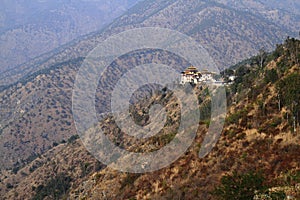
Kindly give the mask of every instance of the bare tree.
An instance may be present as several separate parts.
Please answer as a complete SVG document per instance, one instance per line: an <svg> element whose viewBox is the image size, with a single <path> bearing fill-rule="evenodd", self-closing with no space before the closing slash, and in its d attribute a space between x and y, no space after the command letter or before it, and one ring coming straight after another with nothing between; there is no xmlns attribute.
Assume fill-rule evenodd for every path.
<svg viewBox="0 0 300 200"><path fill-rule="evenodd" d="M266 52L264 47L260 49L259 52L259 56L258 54L259 58L259 63L261 70L263 68L263 64L266 58Z"/></svg>

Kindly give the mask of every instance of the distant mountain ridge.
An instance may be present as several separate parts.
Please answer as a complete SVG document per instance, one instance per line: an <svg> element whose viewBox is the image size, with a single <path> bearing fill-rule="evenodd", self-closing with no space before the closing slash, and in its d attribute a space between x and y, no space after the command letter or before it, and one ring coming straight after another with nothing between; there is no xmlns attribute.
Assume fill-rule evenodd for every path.
<svg viewBox="0 0 300 200"><path fill-rule="evenodd" d="M288 13L288 9L279 9L275 12L273 6L272 7L266 2L254 0L250 1L241 1L238 5L228 0L211 1L191 0L187 1L179 0L157 0L155 1L142 1L140 2L101 31L91 35L58 49L56 52L52 52L22 65L15 69L5 72L1 75L0 86L8 85L14 82L26 74L31 73L40 69L49 67L57 62L62 62L79 57L84 57L98 44L106 38L113 34L126 30L138 27L160 27L173 29L186 34L192 37L205 47L218 64L221 69L236 63L241 60L257 53L259 49L271 50L277 43L281 43L287 36L297 36L297 30L300 30L300 16L296 7L294 12ZM272 15L273 12L278 13L278 18Z"/></svg>
<svg viewBox="0 0 300 200"><path fill-rule="evenodd" d="M77 38L88 33L100 30L104 26L120 15L139 0L114 0L110 1L106 0L89 1L83 0L75 1L71 0L49 1L51 0L39 1L22 1L18 0L8 1L4 0L2 3L0 10L0 73L13 68L43 54L48 52Z"/></svg>
<svg viewBox="0 0 300 200"><path fill-rule="evenodd" d="M230 0L216 0L217 2L222 3L234 8L254 13L262 16L285 28L295 32L299 32L300 28L300 23L299 19L300 15L300 2L295 0L288 0L284 1L278 0L244 0L240 1Z"/></svg>

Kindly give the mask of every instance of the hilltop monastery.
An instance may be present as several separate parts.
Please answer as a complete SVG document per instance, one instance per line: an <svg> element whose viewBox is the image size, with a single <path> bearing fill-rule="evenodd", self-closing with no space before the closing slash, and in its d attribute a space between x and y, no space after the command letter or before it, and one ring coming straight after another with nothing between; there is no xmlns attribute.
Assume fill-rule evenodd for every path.
<svg viewBox="0 0 300 200"><path fill-rule="evenodd" d="M214 75L216 74L212 72L207 71L209 70L204 70L200 72L199 72L197 68L193 66L189 66L185 71L181 72L181 75L180 84L192 83L194 84L211 82L213 83L217 81L213 78L213 74Z"/></svg>

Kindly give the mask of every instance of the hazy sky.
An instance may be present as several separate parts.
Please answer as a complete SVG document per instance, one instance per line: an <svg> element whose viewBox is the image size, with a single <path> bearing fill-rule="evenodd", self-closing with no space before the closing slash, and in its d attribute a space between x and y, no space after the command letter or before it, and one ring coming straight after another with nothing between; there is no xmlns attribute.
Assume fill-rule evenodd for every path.
<svg viewBox="0 0 300 200"><path fill-rule="evenodd" d="M0 0L0 72L13 68L26 62L44 53L48 52L81 36L100 29L104 26L123 13L135 3L139 0Z"/></svg>

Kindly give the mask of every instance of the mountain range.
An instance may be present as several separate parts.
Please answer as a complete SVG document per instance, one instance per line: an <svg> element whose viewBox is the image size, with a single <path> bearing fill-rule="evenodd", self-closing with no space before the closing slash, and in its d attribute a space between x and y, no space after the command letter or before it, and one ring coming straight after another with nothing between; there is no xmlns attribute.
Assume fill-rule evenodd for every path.
<svg viewBox="0 0 300 200"><path fill-rule="evenodd" d="M51 1L47 0L43 1L19 1L21 0L7 1L5 0L1 2L0 15L0 73L18 66L57 48L79 37L101 29L115 18L119 16L138 1L132 0L110 1L103 0L91 1L81 0L77 1L67 0Z"/></svg>
<svg viewBox="0 0 300 200"><path fill-rule="evenodd" d="M255 54L261 49L268 51L272 49L277 43L281 43L287 36L297 36L300 26L299 7L298 3L294 1L284 4L271 4L267 1L240 1L238 4L233 1L211 1L191 0L187 1L173 0L157 0L155 1L144 1L140 2L99 32L89 35L44 55L5 72L0 75L0 85L2 86L14 83L22 77L42 69L48 68L57 63L85 56L102 41L107 37L125 30L140 27L157 27L173 29L184 33L198 41L207 50L218 65L221 70L240 61L245 58Z"/></svg>
<svg viewBox="0 0 300 200"><path fill-rule="evenodd" d="M293 80L293 74L299 74L299 41L293 38L285 40L288 36L292 37L297 36L300 26L299 3L290 0L283 3L275 0L271 1L245 0L239 2L227 0L210 1L190 0L156 0L140 2L101 30L82 37L14 68L0 74L0 140L1 196L10 199L76 198L129 199L135 198L164 199L180 198L193 199L213 199L211 192L221 181L222 175L236 172L247 173L252 169L257 170L262 169L266 179L265 183L271 188L277 186L282 189L285 178L292 174L288 187L293 188L298 180L299 162L299 137L292 133L294 111L291 102L298 99L291 94L298 94L297 85L287 96L291 99L281 99L280 109L278 110L278 95L284 97L287 93L278 90L278 86L286 85L291 87L286 80ZM137 27L159 27L177 30L195 39L208 51L221 70L237 64L233 70L237 79L228 90L228 115L221 139L211 154L203 159L199 159L197 153L209 123L209 119L203 119L197 134L196 142L183 157L167 168L159 171L143 175L120 173L107 168L93 158L84 148L78 138L72 113L72 91L77 73L89 52L110 36ZM109 74L102 79L116 82L123 72L135 65L148 62L163 63L171 64L174 57L156 51L131 53L119 59L110 66L114 74ZM140 151L149 150L149 146L160 147L169 142L172 137L173 125L166 129L165 133L136 149ZM119 131L108 117L105 128L120 146L130 144L130 139L115 136ZM175 101L166 94L157 94L152 100L170 100L165 105L170 108L171 115L169 125L176 119ZM209 98L205 94L205 90L196 91L204 111L209 109ZM138 111L134 114L140 123L145 124L147 120L146 111L142 109L145 104L137 105ZM97 93L98 110L102 106L110 88ZM244 59L257 55L260 49L267 51L276 50L271 53L257 56L245 61ZM179 67L187 67L188 62L181 62Z"/></svg>

